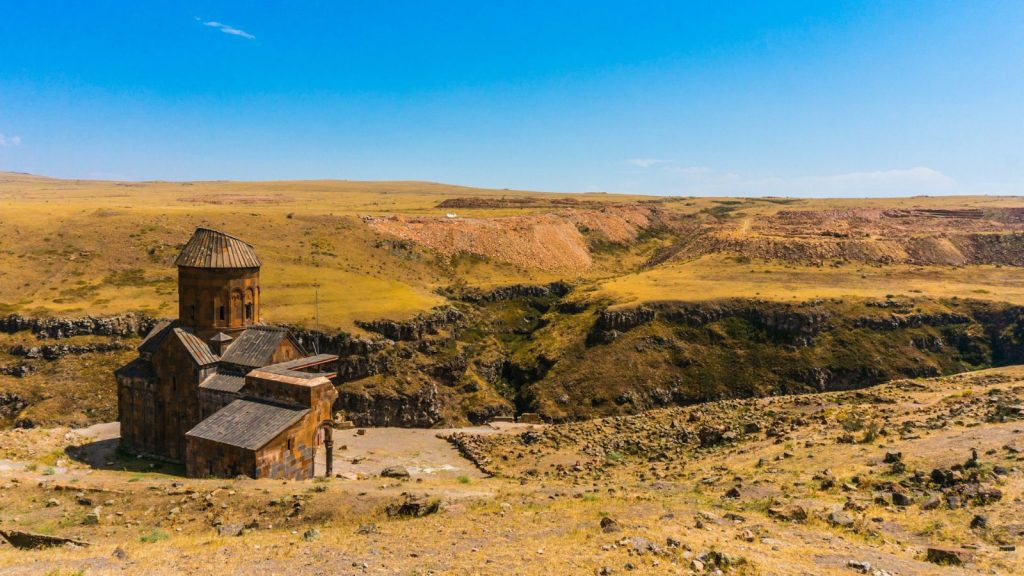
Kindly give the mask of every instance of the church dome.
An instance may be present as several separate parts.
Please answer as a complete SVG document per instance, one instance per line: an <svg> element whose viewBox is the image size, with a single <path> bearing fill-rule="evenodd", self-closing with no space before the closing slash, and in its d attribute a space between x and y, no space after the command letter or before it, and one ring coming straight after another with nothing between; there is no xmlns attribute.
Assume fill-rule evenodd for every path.
<svg viewBox="0 0 1024 576"><path fill-rule="evenodd" d="M231 235L218 231L206 228L197 228L192 236L179 255L175 263L178 267L201 268L257 268L261 267L261 262L254 249L251 245Z"/></svg>

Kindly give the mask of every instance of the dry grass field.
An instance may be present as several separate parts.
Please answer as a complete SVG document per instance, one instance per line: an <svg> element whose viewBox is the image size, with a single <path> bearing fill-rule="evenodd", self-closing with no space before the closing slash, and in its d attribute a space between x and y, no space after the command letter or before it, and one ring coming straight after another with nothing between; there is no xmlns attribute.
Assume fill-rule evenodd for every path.
<svg viewBox="0 0 1024 576"><path fill-rule="evenodd" d="M338 449L343 468L358 461L363 474L312 482L234 479L185 479L161 463L118 456L89 434L60 428L0 432L0 502L5 528L72 538L88 544L32 551L0 544L0 574L207 574L336 574L701 574L720 569L729 574L1019 574L1024 568L1021 515L1024 415L1013 410L1024 398L1024 373L1017 367L953 377L897 382L865 391L724 402L655 411L645 415L461 437L468 451L494 475L447 474L411 466L422 461L435 431L420 430L425 439ZM406 494L441 505L438 512L414 519L388 514L388 506L405 501ZM955 551L964 566L940 565L927 561L929 547ZM410 465L413 478L401 480L377 476L385 464ZM952 475L944 485L932 471ZM865 573L850 562L870 564Z"/></svg>
<svg viewBox="0 0 1024 576"><path fill-rule="evenodd" d="M621 305L663 300L695 300L733 298L755 298L796 302L814 299L850 297L871 298L883 297L887 294L936 298L967 298L1024 304L1024 287L1021 283L1022 272L1019 268L985 265L965 267L949 266L919 266L907 265L869 266L854 264L822 267L806 266L767 261L739 262L734 257L708 256L687 262L669 264L602 282L596 294L610 299Z"/></svg>
<svg viewBox="0 0 1024 576"><path fill-rule="evenodd" d="M817 252L783 262L771 257L779 240L816 242L832 233L823 215L804 222L786 217L795 211L828 214L847 230L879 219L872 211L947 210L1014 211L1024 207L1022 199L981 197L844 200L657 198L593 194L572 195L477 189L428 183L323 181L269 182L123 182L60 180L8 173L0 175L0 311L55 315L111 314L130 310L172 316L175 299L173 257L196 226L212 226L240 236L255 245L263 260L264 314L267 321L310 325L314 315L314 285L320 285L321 319L324 326L352 330L354 320L407 318L444 302L436 289L453 285L488 286L570 280L617 301L754 297L785 300L842 295L924 294L1020 301L1020 268L994 264L824 261ZM970 219L910 219L908 224L878 226L869 240L889 241L888 236L937 237L960 233L1017 233L1020 223ZM681 253L671 250L697 226L713 231ZM758 240L749 247L739 241L746 238ZM856 212L852 224L843 211Z"/></svg>

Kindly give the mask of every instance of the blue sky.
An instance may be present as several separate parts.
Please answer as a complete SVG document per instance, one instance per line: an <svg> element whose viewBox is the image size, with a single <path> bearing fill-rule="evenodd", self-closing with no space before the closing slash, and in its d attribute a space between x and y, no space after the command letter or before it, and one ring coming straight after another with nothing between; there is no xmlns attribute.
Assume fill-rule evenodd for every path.
<svg viewBox="0 0 1024 576"><path fill-rule="evenodd" d="M856 196L1024 192L1024 2L681 2L501 2L153 2L0 0L0 168L63 177L134 179L288 179L427 180L501 188L698 195Z"/></svg>

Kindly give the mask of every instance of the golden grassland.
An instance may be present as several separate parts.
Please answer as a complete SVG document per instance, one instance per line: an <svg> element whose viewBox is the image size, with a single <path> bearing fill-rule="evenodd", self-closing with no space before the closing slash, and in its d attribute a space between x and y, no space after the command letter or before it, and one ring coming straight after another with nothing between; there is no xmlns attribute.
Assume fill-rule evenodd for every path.
<svg viewBox="0 0 1024 576"><path fill-rule="evenodd" d="M1024 205L1020 198L988 197L806 200L802 199L655 198L604 194L554 194L504 190L488 190L421 182L293 181L268 182L124 182L61 180L0 172L0 313L18 312L45 315L110 314L133 310L169 317L176 314L174 256L196 226L210 226L238 235L253 244L263 259L263 316L267 322L313 324L315 286L319 286L321 323L325 326L352 330L354 321L381 318L404 319L444 302L436 289L456 284L479 286L571 280L621 303L671 299L703 299L734 296L789 300L825 296L881 296L888 293L915 293L1020 301L1022 276L1015 268L872 266L815 267L741 261L718 256L641 270L641 265L664 241L657 238L609 251L594 251L594 264L588 270L566 274L504 264L469 255L445 257L372 231L361 217L395 215L442 217L447 210L436 205L447 198L512 198L569 199L593 206L627 202L655 202L664 210L679 214L696 214L727 206L731 217L749 221L785 210L855 207L1018 207ZM543 212L551 207L457 209L459 216L487 218Z"/></svg>
<svg viewBox="0 0 1024 576"><path fill-rule="evenodd" d="M626 305L662 300L698 300L753 297L767 300L800 302L818 298L862 297L875 298L887 295L918 296L936 299L953 297L1001 301L1019 304L1024 303L1024 274L1019 268L987 265L954 267L897 265L875 266L859 264L808 266L765 261L750 261L733 257L714 255L686 262L666 264L655 268L621 276L602 282L595 295Z"/></svg>

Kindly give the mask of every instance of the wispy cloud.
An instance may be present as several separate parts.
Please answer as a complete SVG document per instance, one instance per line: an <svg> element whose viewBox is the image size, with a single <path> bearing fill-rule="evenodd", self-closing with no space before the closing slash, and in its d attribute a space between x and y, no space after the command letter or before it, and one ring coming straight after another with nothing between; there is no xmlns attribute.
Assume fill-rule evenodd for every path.
<svg viewBox="0 0 1024 576"><path fill-rule="evenodd" d="M746 176L702 166L687 166L677 161L660 159L638 159L626 161L632 165L644 168L648 182L638 182L630 187L679 195L794 196L833 197L896 196L927 194L963 193L960 184L942 172L926 166L906 168L851 172L828 175L785 177L770 176L766 177Z"/></svg>
<svg viewBox="0 0 1024 576"><path fill-rule="evenodd" d="M927 167L913 167L911 168L853 172L833 175L792 178L772 178L749 181L750 186L768 190L773 194L844 197L896 195L937 194L955 192L957 187L957 181L937 170Z"/></svg>
<svg viewBox="0 0 1024 576"><path fill-rule="evenodd" d="M202 21L200 20L203 25L217 29L226 34L232 35L251 40L255 39L255 36L241 29L216 21Z"/></svg>
<svg viewBox="0 0 1024 576"><path fill-rule="evenodd" d="M708 174L712 172L711 168L703 166L680 166L672 163L665 166L665 170L676 173L691 176Z"/></svg>
<svg viewBox="0 0 1024 576"><path fill-rule="evenodd" d="M628 164L645 169L654 168L660 168L666 171L689 175L705 174L711 172L710 168L703 166L684 166L674 160L647 158L636 158L625 160Z"/></svg>
<svg viewBox="0 0 1024 576"><path fill-rule="evenodd" d="M670 163L673 161L660 159L644 158L636 158L634 159L628 159L626 163L642 168L649 168Z"/></svg>
<svg viewBox="0 0 1024 576"><path fill-rule="evenodd" d="M13 147L21 145L21 140L20 136L6 136L0 132L0 147Z"/></svg>

